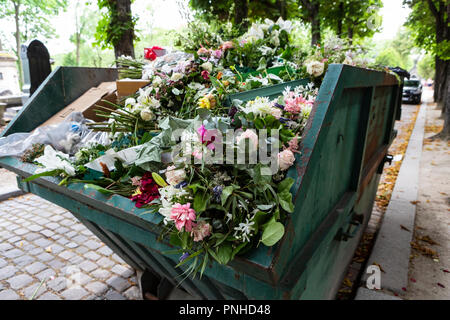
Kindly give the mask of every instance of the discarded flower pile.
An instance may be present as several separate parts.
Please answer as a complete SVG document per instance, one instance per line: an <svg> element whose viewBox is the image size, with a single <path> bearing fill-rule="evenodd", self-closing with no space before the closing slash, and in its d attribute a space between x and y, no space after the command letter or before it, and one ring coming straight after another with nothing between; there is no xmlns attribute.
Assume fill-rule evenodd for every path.
<svg viewBox="0 0 450 320"><path fill-rule="evenodd" d="M330 63L365 64L338 41L313 48L311 52L300 54L290 42L291 22L280 19L275 22L269 20L251 25L246 32L236 38L222 39L216 36L209 47L202 43L191 53L173 52L162 55L160 47L149 48L146 53L147 62L123 57L119 59L121 77L142 78L151 82L134 95L108 107L99 107L98 115L105 118L105 122L91 122L86 125L95 132L106 132L111 144L93 143L85 145L72 157L46 146L42 155L33 161L42 166L39 173L27 180L47 175L63 177L61 184L78 182L105 194L127 196L137 207L145 209L147 214L161 215L161 237L180 249L173 252L180 255L180 265L190 262L187 273L203 272L211 259L224 264L258 246L273 246L284 236L284 221L294 211L291 190L294 180L286 174L294 164L300 149L301 138L314 104L322 80ZM247 101L229 98L237 93L305 78L304 85L294 82L285 84L277 97L255 96ZM281 66L277 71L267 68Z"/></svg>

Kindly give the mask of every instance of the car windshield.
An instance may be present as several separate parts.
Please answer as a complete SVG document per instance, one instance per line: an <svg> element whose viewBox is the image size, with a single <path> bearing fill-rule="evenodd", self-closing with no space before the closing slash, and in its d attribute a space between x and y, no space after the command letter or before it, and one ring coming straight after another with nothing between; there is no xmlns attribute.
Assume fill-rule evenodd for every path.
<svg viewBox="0 0 450 320"><path fill-rule="evenodd" d="M404 84L405 87L418 87L420 83L418 80L406 80Z"/></svg>

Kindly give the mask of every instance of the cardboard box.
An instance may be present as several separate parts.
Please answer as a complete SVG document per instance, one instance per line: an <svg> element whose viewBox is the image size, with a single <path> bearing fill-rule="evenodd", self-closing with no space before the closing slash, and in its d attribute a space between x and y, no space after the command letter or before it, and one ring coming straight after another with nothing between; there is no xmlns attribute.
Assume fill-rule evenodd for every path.
<svg viewBox="0 0 450 320"><path fill-rule="evenodd" d="M119 98L127 97L128 96L133 95L141 88L150 83L150 81L148 80L134 79L122 79L116 81L117 90L117 94Z"/></svg>
<svg viewBox="0 0 450 320"><path fill-rule="evenodd" d="M107 100L116 104L117 99L116 90L116 82L105 82L96 87L92 88L87 91L80 97L57 113L41 125L40 127L59 123L63 121L73 112L81 112L85 118L96 121L105 121L105 118L97 116L95 110L98 109L97 105L113 107L109 104L101 100Z"/></svg>

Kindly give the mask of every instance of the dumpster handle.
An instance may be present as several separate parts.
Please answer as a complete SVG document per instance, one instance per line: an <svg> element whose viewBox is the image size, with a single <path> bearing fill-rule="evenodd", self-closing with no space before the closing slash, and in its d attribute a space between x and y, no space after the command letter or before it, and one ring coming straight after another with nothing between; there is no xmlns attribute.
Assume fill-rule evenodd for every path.
<svg viewBox="0 0 450 320"><path fill-rule="evenodd" d="M352 214L352 219L349 223L349 225L347 231L345 232L341 231L344 229L340 228L337 235L336 236L336 240L341 241L347 241L350 239L355 237L359 230L362 224L364 217L364 215L360 214L355 213L357 212L352 211L351 216ZM350 231L353 225L354 226L353 231L350 232Z"/></svg>

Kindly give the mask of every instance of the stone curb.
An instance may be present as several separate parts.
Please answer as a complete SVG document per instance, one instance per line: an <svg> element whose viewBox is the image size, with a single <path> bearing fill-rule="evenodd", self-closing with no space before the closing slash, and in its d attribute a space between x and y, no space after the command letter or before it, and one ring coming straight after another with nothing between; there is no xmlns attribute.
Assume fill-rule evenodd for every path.
<svg viewBox="0 0 450 320"><path fill-rule="evenodd" d="M399 172L390 202L387 209L367 266L375 264L380 265L382 269L381 276L381 289L392 293L396 295L401 295L408 284L408 278L409 262L411 251L410 243L413 236L416 207L413 202L417 200L418 193L419 173L424 134L426 115L426 105L422 104ZM359 287L355 300L361 300L372 299L377 300L386 298L382 293L362 287ZM368 275L364 274L362 283L366 283Z"/></svg>
<svg viewBox="0 0 450 320"><path fill-rule="evenodd" d="M20 196L25 194L26 193L22 190L18 189L18 190L13 191L1 194L0 195L0 202L3 201L8 200L10 198Z"/></svg>

